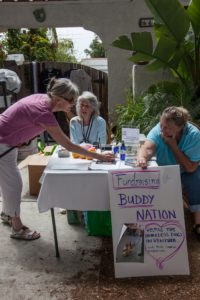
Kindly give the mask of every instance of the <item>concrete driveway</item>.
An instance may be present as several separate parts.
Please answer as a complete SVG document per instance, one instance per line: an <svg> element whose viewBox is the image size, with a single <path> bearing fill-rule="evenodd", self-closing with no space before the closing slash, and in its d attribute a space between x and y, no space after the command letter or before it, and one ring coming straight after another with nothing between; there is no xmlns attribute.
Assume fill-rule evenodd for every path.
<svg viewBox="0 0 200 300"><path fill-rule="evenodd" d="M69 281L73 282L74 277L83 280L89 278L98 279L99 273L98 267L101 257L98 252L102 244L101 238L97 237L89 237L83 227L79 226L72 226L68 224L66 215L61 215L59 209L55 210L55 217L56 221L60 253L61 257L59 259L55 257L54 241L50 211L42 214L38 213L36 198L29 195L28 190L28 185L27 168L21 169L24 184L21 210L21 214L23 222L32 229L39 231L41 234L41 238L34 241L20 241L9 238L10 230L10 226L0 223L0 300L45 299L60 299L52 292L62 289L63 284ZM70 283L69 295L66 295L66 299L70 299L70 291L75 285ZM2 205L0 201L0 210Z"/></svg>
<svg viewBox="0 0 200 300"><path fill-rule="evenodd" d="M9 238L10 228L0 222L0 300L47 300L52 299L63 300L67 299L80 300L92 300L96 299L117 300L131 299L156 300L198 300L200 292L200 242L195 237L191 230L192 223L190 214L187 210L185 211L189 258L191 276L171 276L115 279L113 266L112 243L112 238L104 238L87 236L84 228L80 226L71 226L67 223L67 219L66 215L62 215L59 210L55 210L55 215L57 227L59 246L61 256L59 259L55 257L54 243L50 212L39 214L35 197L30 197L28 191L28 185L27 168L21 170L23 177L24 185L22 203L22 218L25 224L41 233L41 238L30 242L14 240ZM2 203L0 202L0 210Z"/></svg>

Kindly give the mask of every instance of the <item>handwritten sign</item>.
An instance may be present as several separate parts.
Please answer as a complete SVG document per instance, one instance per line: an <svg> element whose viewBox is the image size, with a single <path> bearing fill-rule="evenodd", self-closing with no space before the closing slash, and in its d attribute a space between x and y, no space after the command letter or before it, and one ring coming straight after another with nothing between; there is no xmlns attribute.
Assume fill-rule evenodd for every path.
<svg viewBox="0 0 200 300"><path fill-rule="evenodd" d="M179 166L166 166L164 167L153 167L143 170L138 168L129 170L114 170L109 172L110 201L112 217L113 243L115 274L116 277L125 277L144 276L189 274L188 254L187 252L185 226Z"/></svg>
<svg viewBox="0 0 200 300"><path fill-rule="evenodd" d="M126 144L135 144L139 143L140 132L138 128L122 128L122 139L125 143Z"/></svg>

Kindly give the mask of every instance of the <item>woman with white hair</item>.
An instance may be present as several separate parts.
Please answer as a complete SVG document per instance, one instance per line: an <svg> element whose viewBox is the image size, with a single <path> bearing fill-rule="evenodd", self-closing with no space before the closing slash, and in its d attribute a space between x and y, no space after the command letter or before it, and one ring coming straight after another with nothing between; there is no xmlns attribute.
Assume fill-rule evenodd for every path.
<svg viewBox="0 0 200 300"><path fill-rule="evenodd" d="M76 107L77 116L72 118L70 121L70 137L72 142L76 144L86 143L93 144L106 144L106 124L105 120L98 115L100 114L99 109L100 104L95 95L91 92L85 91L78 97Z"/></svg>
<svg viewBox="0 0 200 300"><path fill-rule="evenodd" d="M91 92L85 91L78 97L76 107L77 116L72 118L70 121L70 137L73 143L77 144L86 143L95 145L102 144L106 144L106 123L104 119L99 116L99 108L100 104L95 95ZM89 235L105 235L111 236L111 219L110 212L105 211L101 212L90 211L88 212L84 212L84 216L86 228ZM69 224L76 224L80 223L77 211L67 211L68 219Z"/></svg>

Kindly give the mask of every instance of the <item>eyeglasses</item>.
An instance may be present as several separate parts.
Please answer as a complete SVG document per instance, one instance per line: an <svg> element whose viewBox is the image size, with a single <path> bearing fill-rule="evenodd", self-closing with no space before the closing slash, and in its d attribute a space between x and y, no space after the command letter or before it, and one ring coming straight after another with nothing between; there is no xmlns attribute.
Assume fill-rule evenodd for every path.
<svg viewBox="0 0 200 300"><path fill-rule="evenodd" d="M60 96L60 98L61 98L68 102L69 103L73 104L74 102L74 98L69 99L63 96Z"/></svg>

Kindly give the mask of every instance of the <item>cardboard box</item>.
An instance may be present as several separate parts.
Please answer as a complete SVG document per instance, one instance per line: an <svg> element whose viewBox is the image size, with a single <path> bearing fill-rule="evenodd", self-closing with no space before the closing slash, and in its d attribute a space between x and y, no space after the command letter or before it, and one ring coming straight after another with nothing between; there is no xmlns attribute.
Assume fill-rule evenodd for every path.
<svg viewBox="0 0 200 300"><path fill-rule="evenodd" d="M47 165L49 158L49 156L45 156L42 154L39 153L29 156L28 163L29 187L30 195L37 196L39 193L41 185L39 182L44 170Z"/></svg>

